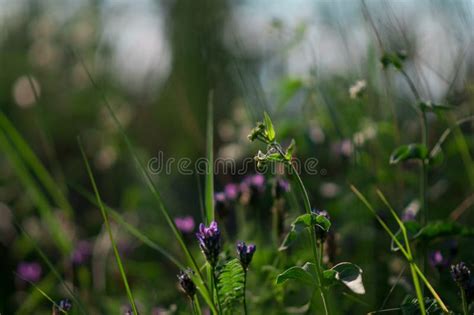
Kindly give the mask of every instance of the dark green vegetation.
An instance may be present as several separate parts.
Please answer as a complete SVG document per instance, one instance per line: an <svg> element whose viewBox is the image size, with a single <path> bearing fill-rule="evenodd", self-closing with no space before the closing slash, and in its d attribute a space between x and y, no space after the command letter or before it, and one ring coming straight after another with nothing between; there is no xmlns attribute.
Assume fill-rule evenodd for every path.
<svg viewBox="0 0 474 315"><path fill-rule="evenodd" d="M323 20L318 26L333 34L312 45L307 60L291 53L302 51L315 29L309 24L274 19L267 25L283 42L267 52L249 49L238 28L226 24L238 17L246 21L237 3L210 1L171 1L153 4L162 11L149 13L138 4L116 6L105 3L86 3L71 14L31 0L19 15L6 9L0 17L0 216L0 314L8 314L258 314L472 314L474 307L473 249L474 169L474 67L472 47L472 14L472 2L426 2L416 6L400 5L409 13L405 18L388 2L351 4L345 12L338 4L315 4L315 15ZM161 66L133 56L162 35ZM147 24L152 13L162 19L157 37L126 33L138 22ZM354 58L350 28L362 27L369 38L360 58ZM346 50L319 55L325 43L342 37ZM423 37L417 33L428 11L435 17ZM118 42L132 38L132 49L117 55ZM323 60L339 55L338 63L349 60L349 65L329 67ZM270 48L273 36L263 33L253 39ZM309 68L303 73L290 71L290 62L299 61ZM433 64L423 58L448 52L450 57ZM129 13L128 19L106 27L115 15ZM120 36L105 40L116 27ZM256 30L262 27L255 20L247 25ZM141 77L134 71L146 64ZM149 69L161 68L160 76ZM297 7L289 3L281 10Z"/></svg>

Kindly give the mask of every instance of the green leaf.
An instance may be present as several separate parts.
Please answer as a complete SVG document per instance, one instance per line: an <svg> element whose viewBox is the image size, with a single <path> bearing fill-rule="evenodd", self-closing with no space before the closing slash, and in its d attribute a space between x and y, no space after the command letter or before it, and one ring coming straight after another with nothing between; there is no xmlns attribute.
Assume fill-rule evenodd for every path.
<svg viewBox="0 0 474 315"><path fill-rule="evenodd" d="M466 237L474 237L474 228L470 227L464 226L456 222L450 221L433 221L435 222L430 222L425 226L419 230L419 232L414 235L414 239L421 239L426 241L441 237L461 236Z"/></svg>
<svg viewBox="0 0 474 315"><path fill-rule="evenodd" d="M390 159L390 164L396 164L403 161L414 159L423 160L428 157L428 151L427 147L421 144L411 144L407 145L403 145L399 147L391 154Z"/></svg>
<svg viewBox="0 0 474 315"><path fill-rule="evenodd" d="M294 280L302 284L310 286L316 286L317 282L316 279L316 268L314 264L308 261L303 267L295 266L291 267L283 272L277 276L276 283L280 284L288 280Z"/></svg>
<svg viewBox="0 0 474 315"><path fill-rule="evenodd" d="M284 250L288 248L306 228L316 226L322 229L327 232L331 226L331 222L323 215L319 215L314 213L304 214L299 216L295 219L291 225L291 229L289 233L288 233L279 249L280 250Z"/></svg>
<svg viewBox="0 0 474 315"><path fill-rule="evenodd" d="M474 228L465 226L459 223L452 221L438 221L428 222L423 228L419 223L415 221L408 221L403 223L404 224L410 239L414 240L418 239L424 241L429 241L437 238L448 237L474 237ZM400 242L404 241L399 229L395 235ZM398 246L397 246L392 239L392 243L391 247L393 251L399 250Z"/></svg>
<svg viewBox="0 0 474 315"><path fill-rule="evenodd" d="M302 80L293 78L287 78L281 82L280 87L279 108L281 108L289 102L304 85Z"/></svg>
<svg viewBox="0 0 474 315"><path fill-rule="evenodd" d="M380 60L384 68L388 68L391 65L395 67L395 68L399 70L403 68L403 63L406 58L406 54L402 52L394 53L389 53L387 52L382 56Z"/></svg>
<svg viewBox="0 0 474 315"><path fill-rule="evenodd" d="M295 147L295 141L296 140L292 139L290 144L286 150L285 155L285 159L289 161L292 159L293 154Z"/></svg>
<svg viewBox="0 0 474 315"><path fill-rule="evenodd" d="M218 285L217 285L222 306L224 314L236 314L235 310L242 302L244 294L244 288L245 274L240 262L236 259L232 259L226 263L222 266L219 272L218 279Z"/></svg>
<svg viewBox="0 0 474 315"><path fill-rule="evenodd" d="M332 269L328 269L323 271L323 280L325 285L327 286L331 286L337 283L338 281L336 278L337 275L337 271Z"/></svg>
<svg viewBox="0 0 474 315"><path fill-rule="evenodd" d="M331 270L336 271L336 274L334 274L334 278L343 284L353 292L357 294L365 294L365 289L362 280L362 269L356 265L349 262L343 262L334 266ZM331 275L327 273L327 277Z"/></svg>
<svg viewBox="0 0 474 315"><path fill-rule="evenodd" d="M270 141L274 141L275 139L275 131L271 120L269 116L265 111L264 113L264 122L266 129L268 137L268 138Z"/></svg>

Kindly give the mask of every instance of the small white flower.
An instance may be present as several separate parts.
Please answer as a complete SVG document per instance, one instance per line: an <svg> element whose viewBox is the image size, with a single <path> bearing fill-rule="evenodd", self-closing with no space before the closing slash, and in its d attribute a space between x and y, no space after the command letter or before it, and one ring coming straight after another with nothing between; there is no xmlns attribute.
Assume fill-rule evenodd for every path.
<svg viewBox="0 0 474 315"><path fill-rule="evenodd" d="M354 83L349 89L350 98L355 99L358 97L360 97L365 90L367 85L365 80L359 80Z"/></svg>

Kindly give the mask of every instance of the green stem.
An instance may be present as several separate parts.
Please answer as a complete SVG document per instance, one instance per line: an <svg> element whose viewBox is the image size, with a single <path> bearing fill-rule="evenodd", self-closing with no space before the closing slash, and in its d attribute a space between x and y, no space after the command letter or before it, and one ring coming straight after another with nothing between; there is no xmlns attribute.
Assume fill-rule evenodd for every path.
<svg viewBox="0 0 474 315"><path fill-rule="evenodd" d="M220 298L217 286L218 282L215 272L215 267L212 267L211 270L212 274L211 276L212 282L212 286L215 293L215 297L216 297L219 314L223 314L221 305Z"/></svg>
<svg viewBox="0 0 474 315"><path fill-rule="evenodd" d="M243 303L244 311L244 315L247 315L247 310L246 297L246 293L247 277L247 270L244 270L244 277L243 294Z"/></svg>
<svg viewBox="0 0 474 315"><path fill-rule="evenodd" d="M466 296L465 290L460 286L459 285L459 290L460 288L462 302L463 312L464 315L468 315L468 306Z"/></svg>
<svg viewBox="0 0 474 315"><path fill-rule="evenodd" d="M200 307L199 299L197 295L195 295L193 301L193 306L196 311L196 314L198 315L202 315L201 306Z"/></svg>
<svg viewBox="0 0 474 315"><path fill-rule="evenodd" d="M318 285L320 289L320 293L322 302L326 315L330 314L329 313L328 306L326 299L326 289L323 285L322 281L323 277L322 266L320 259L318 257L317 250L318 248L315 233L314 227L309 230L312 250L315 262L316 269L318 277ZM308 194L302 180L293 164L292 165L290 161L288 164L294 174L293 174L297 180L298 185L300 189L303 194L304 205L306 213L311 214L311 207Z"/></svg>
<svg viewBox="0 0 474 315"><path fill-rule="evenodd" d="M196 305L195 307L194 301L191 297L190 300L190 301L192 313L193 315L197 315L198 314L196 310Z"/></svg>
<svg viewBox="0 0 474 315"><path fill-rule="evenodd" d="M416 293L421 314L423 315L427 313L426 312L423 295L419 280L417 274L413 261L412 263L411 261L410 266L411 272Z"/></svg>
<svg viewBox="0 0 474 315"><path fill-rule="evenodd" d="M449 311L443 301L442 301L440 297L431 285L427 279L421 271L419 267L415 264L414 263L414 267L419 276L424 283L435 299L438 303L442 310L445 314L449 314Z"/></svg>

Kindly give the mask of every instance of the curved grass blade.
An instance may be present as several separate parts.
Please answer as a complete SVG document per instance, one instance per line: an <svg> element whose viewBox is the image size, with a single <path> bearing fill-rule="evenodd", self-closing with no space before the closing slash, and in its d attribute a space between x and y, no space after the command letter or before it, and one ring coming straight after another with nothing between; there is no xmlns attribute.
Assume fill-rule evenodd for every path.
<svg viewBox="0 0 474 315"><path fill-rule="evenodd" d="M112 216L114 220L124 227L127 231L141 241L146 245L151 248L157 251L165 257L180 269L185 269L185 266L179 262L177 258L176 258L162 247L141 232L135 227L124 220L121 214L115 210L105 204L103 204L108 213ZM84 188L76 186L72 187L81 195L94 205L99 206L94 196L88 192Z"/></svg>
<svg viewBox="0 0 474 315"><path fill-rule="evenodd" d="M143 177L148 188L158 204L159 208L167 223L171 229L176 239L180 245L186 257L192 268L196 273L200 281L196 282L196 284L200 290L201 294L213 313L216 314L217 310L211 298L210 292L204 280L204 278L194 258L191 254L174 222L171 218L159 192L156 187L150 175L144 165L138 157L131 142L107 99L103 93L101 94L103 102L112 118L120 133L123 138L126 145L136 164L138 169ZM87 75L92 85L100 92L99 88L88 69L81 58L77 58Z"/></svg>
<svg viewBox="0 0 474 315"><path fill-rule="evenodd" d="M15 146L19 154L35 174L44 187L59 207L65 211L69 216L73 216L73 209L69 202L55 181L34 152L22 136L16 129L4 113L0 111L0 126L9 137Z"/></svg>
<svg viewBox="0 0 474 315"><path fill-rule="evenodd" d="M54 241L63 254L68 254L72 248L71 240L67 237L67 233L62 232L61 226L58 220L54 215L48 200L44 195L18 154L4 133L0 129L0 147L5 153L16 173L19 179L31 197L38 209L41 218L47 225L50 230L51 235Z"/></svg>
<svg viewBox="0 0 474 315"><path fill-rule="evenodd" d="M139 314L136 307L135 301L133 297L121 259L115 242L113 236L106 211L101 199L95 180L88 161L82 146L79 139L79 145L80 149L87 171L89 177L100 209L103 217L105 226L108 232L109 236L113 249L115 257L126 291L127 295L132 307L133 314Z"/></svg>
<svg viewBox="0 0 474 315"><path fill-rule="evenodd" d="M26 282L27 282L38 292L49 301L56 307L60 310L59 311L63 313L64 314L68 314L68 312L62 309L51 297L38 286L36 285L32 282L20 276L18 273L14 272L15 276L16 276Z"/></svg>

